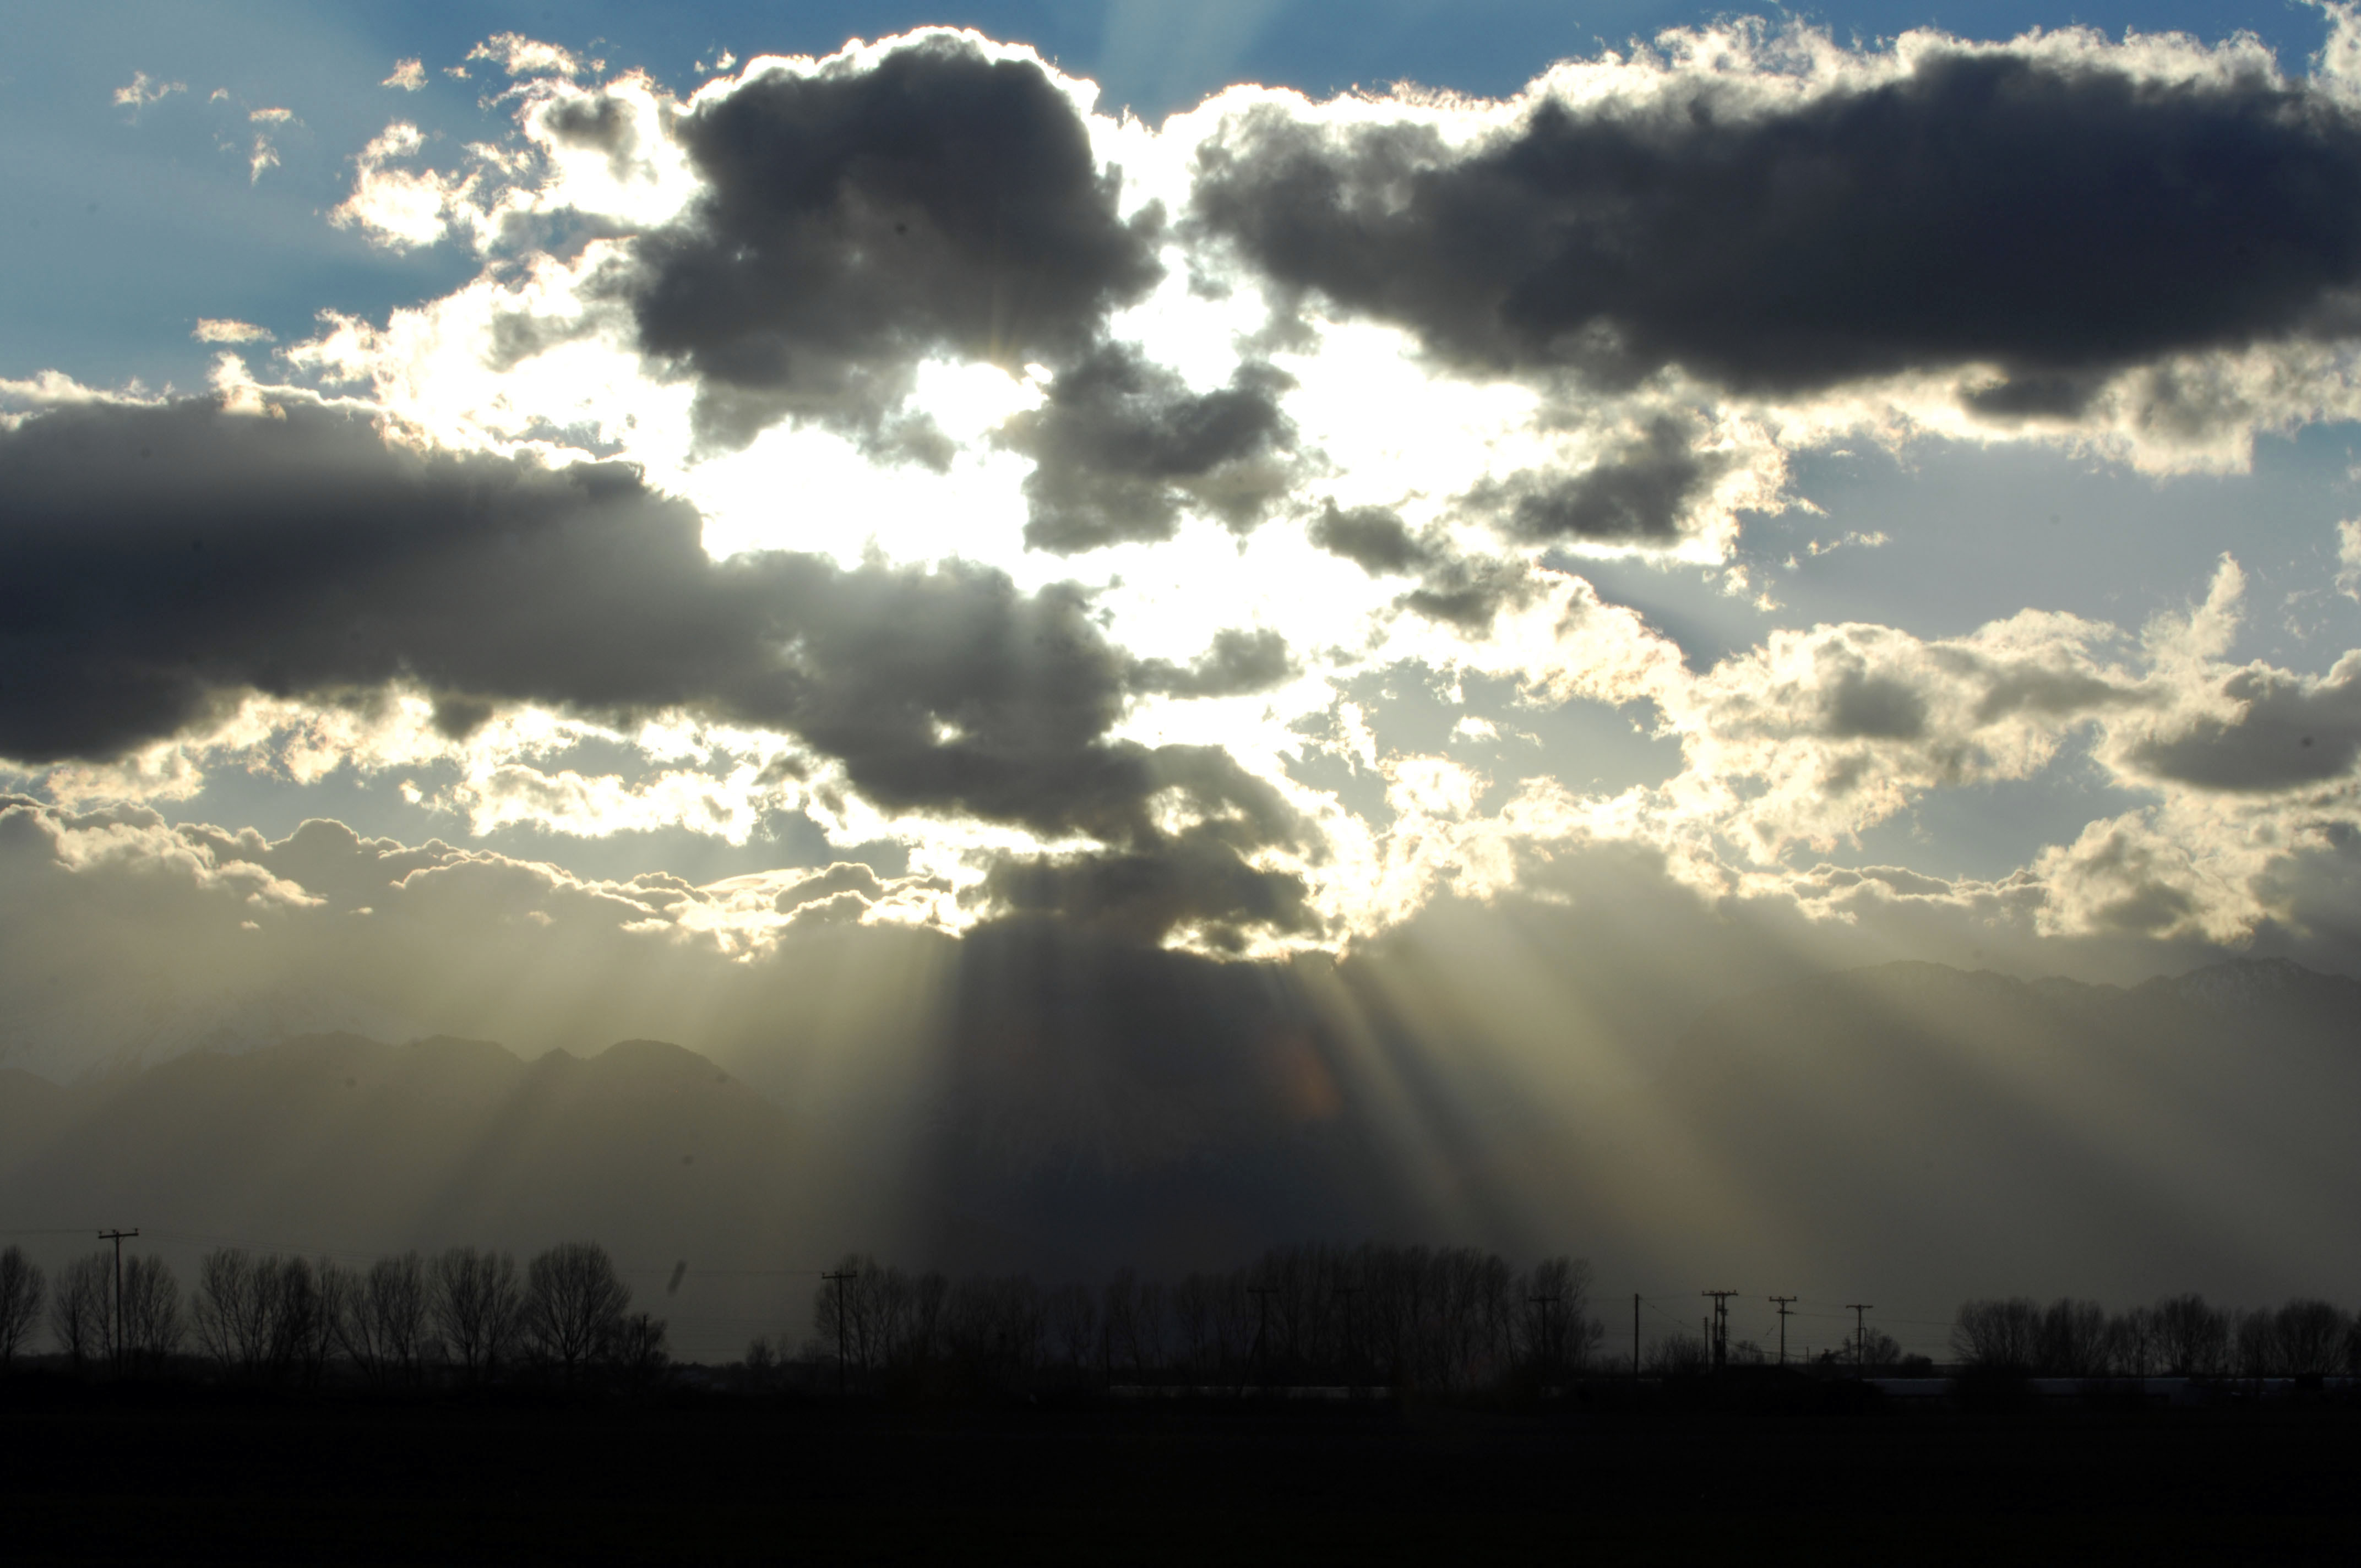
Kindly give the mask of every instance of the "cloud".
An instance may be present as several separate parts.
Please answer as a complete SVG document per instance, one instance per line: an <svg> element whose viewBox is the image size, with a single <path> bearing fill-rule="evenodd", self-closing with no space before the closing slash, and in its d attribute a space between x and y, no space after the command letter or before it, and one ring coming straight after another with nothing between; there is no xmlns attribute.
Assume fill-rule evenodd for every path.
<svg viewBox="0 0 2361 1568"><path fill-rule="evenodd" d="M406 685L433 696L439 727L462 732L507 703L622 717L674 710L792 735L841 766L850 786L880 811L971 817L1115 845L1161 839L1159 797L1223 822L1241 850L1295 839L1288 809L1217 750L1113 740L1130 682L1176 695L1218 695L1266 684L1284 671L1283 643L1240 632L1188 669L1135 665L1104 638L1071 585L1020 593L1002 573L972 565L840 567L823 557L775 551L714 562L701 549L699 516L620 467L402 451L357 417L293 400L245 415L207 401L61 410L0 433L0 530L16 566L0 591L0 753L24 761L100 759L227 719L249 693L322 703Z"/></svg>
<svg viewBox="0 0 2361 1568"><path fill-rule="evenodd" d="M2361 652L2346 653L2323 678L2306 678L2260 664L2236 672L2220 685L2219 696L2235 708L2228 717L2202 716L2177 733L2150 736L2128 747L2126 756L2132 766L2158 777L2207 789L2240 792L2272 792L2312 785L2348 774L2361 751Z"/></svg>
<svg viewBox="0 0 2361 1568"><path fill-rule="evenodd" d="M268 329L241 321L225 318L200 318L191 335L198 342L232 345L275 341L274 334Z"/></svg>
<svg viewBox="0 0 2361 1568"><path fill-rule="evenodd" d="M1645 543L1668 543L1693 531L1695 514L1731 460L1728 454L1698 451L1692 444L1692 433L1671 415L1658 415L1634 440L1607 454L1592 467L1568 476L1527 470L1501 482L1481 484L1465 499L1470 509L1492 515L1509 536L1529 544L1579 541Z"/></svg>
<svg viewBox="0 0 2361 1568"><path fill-rule="evenodd" d="M1429 557L1428 548L1413 536L1396 510L1370 505L1341 510L1331 498L1309 531L1309 539L1318 547L1357 565L1372 576L1401 575L1425 565Z"/></svg>
<svg viewBox="0 0 2361 1568"><path fill-rule="evenodd" d="M1165 660L1143 660L1134 665L1130 677L1131 689L1185 697L1216 697L1249 694L1279 685L1300 673L1282 634L1268 628L1247 631L1232 629L1218 633L1207 652L1184 667Z"/></svg>
<svg viewBox="0 0 2361 1568"><path fill-rule="evenodd" d="M380 86L409 92L421 91L425 84L425 73L421 60L415 58L407 58L397 60L388 77L381 82Z"/></svg>
<svg viewBox="0 0 2361 1568"><path fill-rule="evenodd" d="M2335 585L2341 594L2361 602L2361 520L2350 520L2338 523L2339 556Z"/></svg>
<svg viewBox="0 0 2361 1568"><path fill-rule="evenodd" d="M697 378L699 427L716 445L741 445L764 425L789 419L872 432L905 400L917 362L938 355L1008 366L1076 361L1096 345L1109 310L1139 298L1159 280L1156 214L1118 218L1119 173L1101 168L1072 96L1038 60L1018 50L989 49L974 37L937 31L815 65L761 60L730 89L699 96L673 129L707 186L686 220L638 240L623 291L645 353Z"/></svg>
<svg viewBox="0 0 2361 1568"><path fill-rule="evenodd" d="M2073 418L2114 373L2181 354L2353 333L2350 293L2361 276L2361 126L2334 82L2281 78L2257 48L2067 33L1982 47L1922 32L1876 50L1848 50L1810 31L1734 23L1663 36L1657 52L1558 68L1504 124L1489 107L1365 104L1325 112L1251 100L1202 145L1189 221L1282 287L1415 331L1431 354L1469 376L1569 372L1612 389L1674 368L1746 396L1787 397L1906 372L1987 367L1961 394L1983 419Z"/></svg>
<svg viewBox="0 0 2361 1568"><path fill-rule="evenodd" d="M129 107L136 112L173 93L186 92L185 82L164 82L150 78L145 71L135 71L134 79L130 83L115 91L112 100L115 104Z"/></svg>
<svg viewBox="0 0 2361 1568"><path fill-rule="evenodd" d="M503 32L477 44L465 58L468 62L484 61L495 64L513 78L551 76L570 79L580 74L585 65L576 55L561 47L533 39L516 32Z"/></svg>
<svg viewBox="0 0 2361 1568"><path fill-rule="evenodd" d="M1254 525L1289 488L1290 474L1281 456L1293 433L1277 400L1289 379L1265 364L1242 365L1225 389L1191 393L1174 372L1148 363L1131 346L1107 344L1057 375L1040 409L1015 415L999 438L1037 463L1024 488L1031 516L1024 532L1027 545L1062 554L1126 542L1157 542L1173 537L1183 509L1202 510L1240 532Z"/></svg>

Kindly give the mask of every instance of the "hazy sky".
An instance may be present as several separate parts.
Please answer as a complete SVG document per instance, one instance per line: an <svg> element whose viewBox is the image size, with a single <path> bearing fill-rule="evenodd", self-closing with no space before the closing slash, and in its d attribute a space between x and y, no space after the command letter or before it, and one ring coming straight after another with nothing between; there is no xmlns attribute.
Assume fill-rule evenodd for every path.
<svg viewBox="0 0 2361 1568"><path fill-rule="evenodd" d="M1339 1124L1383 1130L1334 1168L1379 1170L1444 1233L1587 1245L1547 1224L1546 1180L1502 1168L1575 1125L1662 1151L1681 1134L1646 1120L1655 1053L1715 998L1807 970L1904 958L2121 981L2246 953L2361 974L2361 17L2344 4L1856 5L1726 16L1694 5L1148 3L990 5L0 5L0 1062L55 1075L314 1028L495 1037L525 1051L655 1036L719 1057L885 1172L958 1116L969 1158L1139 1172ZM1665 1165L1631 1179L1730 1232L1746 1175Z"/></svg>

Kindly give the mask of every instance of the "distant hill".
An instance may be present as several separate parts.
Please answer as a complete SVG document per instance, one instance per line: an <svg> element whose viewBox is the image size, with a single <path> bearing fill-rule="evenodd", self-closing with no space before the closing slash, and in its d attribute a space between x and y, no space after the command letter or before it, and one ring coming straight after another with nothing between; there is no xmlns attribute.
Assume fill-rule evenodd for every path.
<svg viewBox="0 0 2361 1568"><path fill-rule="evenodd" d="M796 1251L810 1195L800 1139L786 1113L700 1056L659 1041L624 1041L586 1059L557 1051L528 1062L493 1043L439 1037L398 1047L343 1034L308 1036L239 1054L192 1052L133 1075L62 1087L18 1071L0 1071L0 1227L136 1224L190 1276L194 1256L215 1242L360 1256L408 1247L470 1243L529 1253L567 1237L594 1237L636 1273L635 1288L660 1313L673 1266L691 1264L670 1306L682 1332L742 1347L763 1295L793 1299L799 1329L806 1288L774 1277Z"/></svg>

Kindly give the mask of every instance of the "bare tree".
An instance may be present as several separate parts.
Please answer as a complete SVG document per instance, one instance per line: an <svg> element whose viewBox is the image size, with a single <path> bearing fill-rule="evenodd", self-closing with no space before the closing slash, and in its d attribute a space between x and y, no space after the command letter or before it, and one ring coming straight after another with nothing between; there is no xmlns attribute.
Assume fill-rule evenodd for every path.
<svg viewBox="0 0 2361 1568"><path fill-rule="evenodd" d="M186 1332L178 1280L162 1258L149 1255L131 1258L123 1265L120 1334L126 1365L141 1370L155 1371L178 1351Z"/></svg>
<svg viewBox="0 0 2361 1568"><path fill-rule="evenodd" d="M2107 1332L2107 1364L2111 1372L2125 1376L2146 1376L2154 1375L2162 1364L2163 1354L2156 1310L2136 1306L2110 1318Z"/></svg>
<svg viewBox="0 0 2361 1568"><path fill-rule="evenodd" d="M12 1245L0 1253L0 1369L5 1369L29 1334L41 1311L46 1294L44 1272L26 1255L20 1247Z"/></svg>
<svg viewBox="0 0 2361 1568"><path fill-rule="evenodd" d="M2007 1299L1985 1299L1965 1302L1959 1310L1950 1336L1953 1354L1965 1365L1985 1371L2030 1372L2042 1364L2043 1310L2032 1299L2017 1298Z"/></svg>
<svg viewBox="0 0 2361 1568"><path fill-rule="evenodd" d="M225 1370L233 1370L249 1377L258 1377L269 1363L273 1333L272 1312L261 1276L260 1261L240 1248L219 1248L206 1255L200 1265L193 1318L196 1337L204 1353Z"/></svg>
<svg viewBox="0 0 2361 1568"><path fill-rule="evenodd" d="M2230 1328L2227 1313L2206 1303L2202 1297L2192 1293L2163 1299L2153 1309L2158 1359L2168 1371L2176 1376L2213 1376L2224 1370L2229 1361Z"/></svg>
<svg viewBox="0 0 2361 1568"><path fill-rule="evenodd" d="M1191 1273L1172 1289L1173 1315L1178 1335L1179 1354L1192 1381L1213 1376L1220 1366L1215 1279L1202 1273Z"/></svg>
<svg viewBox="0 0 2361 1568"><path fill-rule="evenodd" d="M2108 1329L2106 1314L2098 1302L2060 1298L2042 1315L2037 1366L2045 1373L2056 1376L2084 1377L2102 1375L2107 1367Z"/></svg>
<svg viewBox="0 0 2361 1568"><path fill-rule="evenodd" d="M2346 1342L2353 1320L2334 1303L2314 1299L2290 1300L2272 1315L2272 1337L2278 1373L2291 1376L2317 1376L2335 1372L2345 1359Z"/></svg>
<svg viewBox="0 0 2361 1568"><path fill-rule="evenodd" d="M434 1265L432 1305L434 1326L448 1354L458 1362L463 1376L470 1384L482 1385L511 1352L519 1333L523 1298L512 1255L481 1252L472 1247L455 1247L445 1252Z"/></svg>
<svg viewBox="0 0 2361 1568"><path fill-rule="evenodd" d="M110 1252L97 1251L71 1262L63 1271L49 1303L49 1324L53 1336L78 1369L93 1360L111 1357L114 1346L114 1260Z"/></svg>
<svg viewBox="0 0 2361 1568"><path fill-rule="evenodd" d="M1651 1343L1647 1350L1645 1366L1650 1374L1661 1376L1702 1373L1713 1365L1710 1351L1703 1336L1677 1332Z"/></svg>
<svg viewBox="0 0 2361 1568"><path fill-rule="evenodd" d="M226 1371L253 1381L297 1380L308 1387L319 1382L336 1341L347 1272L324 1262L316 1268L302 1258L258 1257L238 1248L222 1248L207 1255L201 1264L192 1323L200 1348Z"/></svg>
<svg viewBox="0 0 2361 1568"><path fill-rule="evenodd" d="M589 1242L563 1243L535 1256L529 1265L522 1323L524 1341L536 1357L557 1367L569 1384L612 1352L629 1308L630 1294L603 1247Z"/></svg>
<svg viewBox="0 0 2361 1568"><path fill-rule="evenodd" d="M2263 1379L2279 1372L2279 1351L2272 1311L2265 1309L2237 1311L2232 1334L2233 1356L2238 1376Z"/></svg>
<svg viewBox="0 0 2361 1568"><path fill-rule="evenodd" d="M1092 1291L1084 1285L1071 1282L1049 1293L1045 1304L1051 1343L1060 1362L1071 1370L1077 1379L1088 1379L1105 1349L1100 1312Z"/></svg>
<svg viewBox="0 0 2361 1568"><path fill-rule="evenodd" d="M1516 1342L1521 1355L1545 1380L1583 1365L1606 1332L1602 1323L1587 1310L1591 1272L1588 1261L1560 1256L1541 1261L1515 1285Z"/></svg>
<svg viewBox="0 0 2361 1568"><path fill-rule="evenodd" d="M428 1275L424 1260L415 1251L375 1260L366 1274L351 1277L344 1288L335 1319L338 1340L366 1376L381 1385L399 1380L415 1380L426 1357L431 1306Z"/></svg>
<svg viewBox="0 0 2361 1568"><path fill-rule="evenodd" d="M668 1362L667 1322L645 1311L627 1313L621 1320L609 1349L610 1358L633 1387L643 1390L655 1385Z"/></svg>

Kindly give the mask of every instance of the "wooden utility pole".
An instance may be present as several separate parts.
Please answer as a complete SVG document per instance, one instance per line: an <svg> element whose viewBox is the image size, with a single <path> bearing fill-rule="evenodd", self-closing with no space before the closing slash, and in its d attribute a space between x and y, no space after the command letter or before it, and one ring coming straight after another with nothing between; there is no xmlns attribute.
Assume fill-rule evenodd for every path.
<svg viewBox="0 0 2361 1568"><path fill-rule="evenodd" d="M1856 1312L1856 1361L1857 1376L1865 1376L1866 1367L1865 1322L1864 1312L1873 1309L1873 1304L1851 1303L1845 1307Z"/></svg>
<svg viewBox="0 0 2361 1568"><path fill-rule="evenodd" d="M1794 1296L1774 1296L1767 1299L1776 1306L1779 1321L1779 1363L1783 1367L1785 1363L1785 1321L1790 1312L1790 1305L1799 1299Z"/></svg>
<svg viewBox="0 0 2361 1568"><path fill-rule="evenodd" d="M114 1308L110 1323L110 1348L115 1376L119 1377L123 1370L123 1334L124 1331L122 1252L122 1240L136 1237L140 1234L137 1228L126 1231L119 1229L97 1233L97 1239L113 1242L115 1255Z"/></svg>
<svg viewBox="0 0 2361 1568"><path fill-rule="evenodd" d="M1714 1307L1708 1331L1713 1365L1718 1372L1726 1366L1728 1320L1727 1299L1739 1293L1732 1290L1705 1290L1700 1295L1713 1299Z"/></svg>
<svg viewBox="0 0 2361 1568"><path fill-rule="evenodd" d="M835 1284L838 1302L838 1332L840 1356L840 1397L844 1397L848 1391L847 1355L847 1332L844 1288L846 1280L855 1277L853 1271L840 1270L822 1274L823 1279Z"/></svg>

